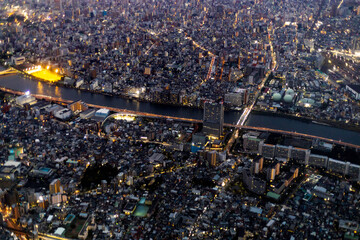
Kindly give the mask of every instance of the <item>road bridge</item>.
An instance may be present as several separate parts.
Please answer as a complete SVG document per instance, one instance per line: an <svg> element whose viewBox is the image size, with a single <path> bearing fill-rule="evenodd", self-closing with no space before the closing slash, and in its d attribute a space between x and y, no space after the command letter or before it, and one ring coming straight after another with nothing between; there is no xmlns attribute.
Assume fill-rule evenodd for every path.
<svg viewBox="0 0 360 240"><path fill-rule="evenodd" d="M328 138L316 136L309 134L301 133L290 131L260 127L247 126L242 124L224 124L225 127L235 128L237 131L241 129L248 130L252 130L256 131L277 133L296 137L300 137L312 139L319 139L326 142L337 144L357 149L360 149L360 145L353 144L340 141ZM120 113L131 114L138 116L153 118L159 118L170 119L180 121L196 123L202 123L202 120L196 119L177 117L163 115L143 112L131 110L117 108L104 106L93 104L86 104L89 106L95 108L104 108L114 112ZM56 97L52 97L38 94L32 94L35 98L40 99L62 103L70 103L75 102L71 100L67 100L60 98ZM2 87L0 87L0 90L14 94L23 96L24 92L10 90ZM233 134L234 138L239 136L234 134Z"/></svg>

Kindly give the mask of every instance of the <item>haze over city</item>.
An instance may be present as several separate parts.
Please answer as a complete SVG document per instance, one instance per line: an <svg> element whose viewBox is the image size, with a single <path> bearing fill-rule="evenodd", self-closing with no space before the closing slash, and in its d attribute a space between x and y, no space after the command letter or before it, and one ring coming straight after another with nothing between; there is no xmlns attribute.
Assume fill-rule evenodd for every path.
<svg viewBox="0 0 360 240"><path fill-rule="evenodd" d="M281 239L359 239L360 119L360 0L102 0L5 0L0 3L0 239Z"/></svg>

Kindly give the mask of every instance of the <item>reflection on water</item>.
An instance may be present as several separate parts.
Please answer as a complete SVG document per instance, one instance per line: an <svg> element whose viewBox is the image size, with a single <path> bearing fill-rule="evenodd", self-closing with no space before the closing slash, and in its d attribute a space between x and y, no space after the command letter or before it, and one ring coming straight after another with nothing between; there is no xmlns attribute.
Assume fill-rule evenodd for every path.
<svg viewBox="0 0 360 240"><path fill-rule="evenodd" d="M30 78L26 78L21 75L1 76L0 86L23 92L30 90L30 92L44 95L60 97L67 100L81 100L87 103L138 111L170 116L197 119L202 119L203 111L199 109L195 109L183 107L162 105L158 104L141 102L132 100L128 100L117 97L113 97L81 91L76 89L65 88L47 84ZM324 137L360 145L360 133L332 127L319 125L313 123L309 123L297 120L284 118L279 116L268 116L264 115L250 114L249 118L245 125L255 126L292 131ZM234 111L229 111L224 113L225 122L233 124L236 123L242 112Z"/></svg>
<svg viewBox="0 0 360 240"><path fill-rule="evenodd" d="M136 111L140 111L140 103L141 102L137 101L136 106Z"/></svg>
<svg viewBox="0 0 360 240"><path fill-rule="evenodd" d="M38 89L38 94L40 94L44 95L43 87L43 83L40 81L39 80L37 85Z"/></svg>
<svg viewBox="0 0 360 240"><path fill-rule="evenodd" d="M248 119L246 123L247 126L264 127L289 131L295 131L300 133L311 134L309 135L319 136L336 140L340 140L346 142L355 144L360 145L360 132L351 131L334 127L315 124L311 122L307 122L299 120L286 118L285 117L268 115L254 114L250 114Z"/></svg>
<svg viewBox="0 0 360 240"><path fill-rule="evenodd" d="M61 95L60 90L58 86L55 86L55 96L59 98L61 97Z"/></svg>

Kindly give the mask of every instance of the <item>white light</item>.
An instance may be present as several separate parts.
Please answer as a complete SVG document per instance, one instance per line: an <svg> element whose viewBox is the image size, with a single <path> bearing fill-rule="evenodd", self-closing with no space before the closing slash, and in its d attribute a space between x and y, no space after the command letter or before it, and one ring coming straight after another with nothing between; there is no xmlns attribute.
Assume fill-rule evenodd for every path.
<svg viewBox="0 0 360 240"><path fill-rule="evenodd" d="M25 95L29 96L27 95L30 95L30 91L26 91L25 94Z"/></svg>

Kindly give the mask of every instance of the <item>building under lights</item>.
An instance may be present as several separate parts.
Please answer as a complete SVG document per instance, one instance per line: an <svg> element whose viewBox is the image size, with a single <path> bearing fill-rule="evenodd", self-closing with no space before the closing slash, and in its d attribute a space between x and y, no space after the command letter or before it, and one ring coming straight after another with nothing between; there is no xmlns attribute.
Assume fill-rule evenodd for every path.
<svg viewBox="0 0 360 240"><path fill-rule="evenodd" d="M20 65L25 63L25 57L23 56L12 56L11 59L11 64L16 65Z"/></svg>
<svg viewBox="0 0 360 240"><path fill-rule="evenodd" d="M35 102L36 101L35 97L31 95L31 94L27 92L27 93L16 98L16 104L22 106L24 106L26 104L30 104Z"/></svg>
<svg viewBox="0 0 360 240"><path fill-rule="evenodd" d="M205 103L204 104L203 125L203 131L206 135L210 135L215 137L219 137L223 134L224 114L224 108L222 103L213 103L207 102Z"/></svg>

